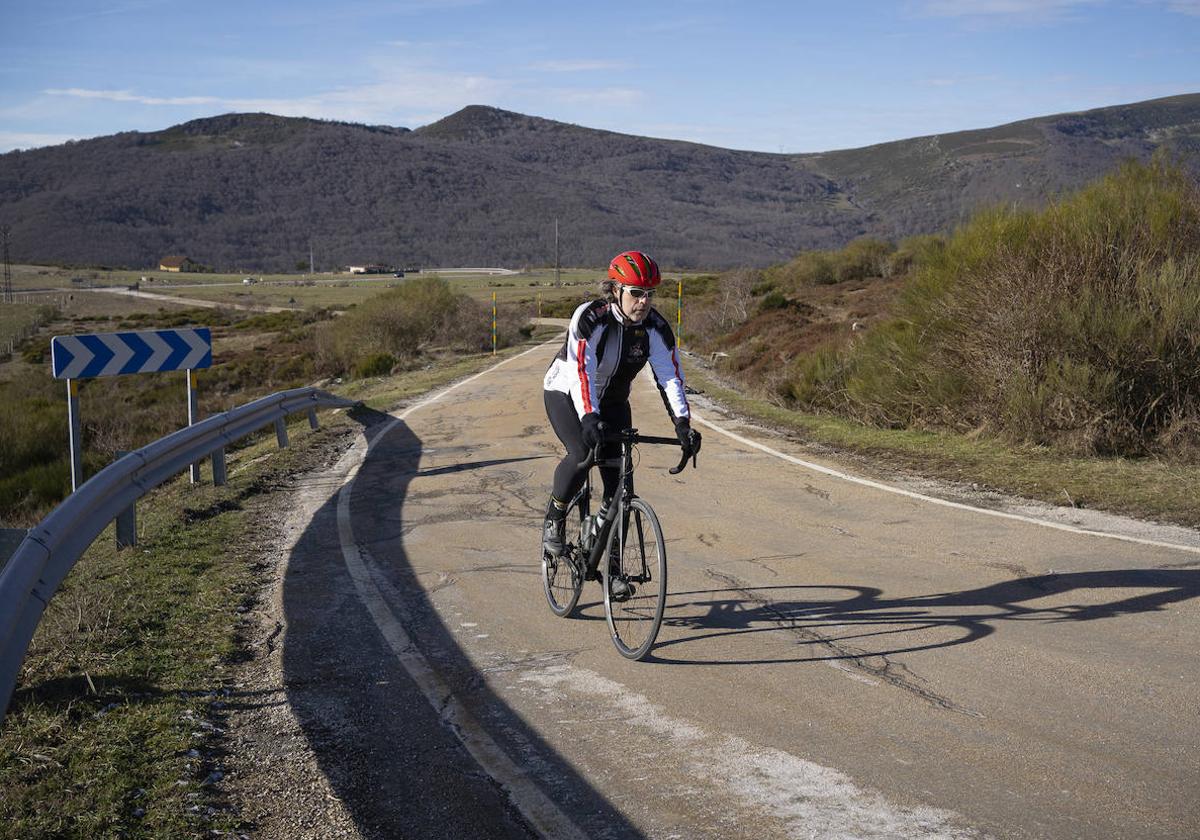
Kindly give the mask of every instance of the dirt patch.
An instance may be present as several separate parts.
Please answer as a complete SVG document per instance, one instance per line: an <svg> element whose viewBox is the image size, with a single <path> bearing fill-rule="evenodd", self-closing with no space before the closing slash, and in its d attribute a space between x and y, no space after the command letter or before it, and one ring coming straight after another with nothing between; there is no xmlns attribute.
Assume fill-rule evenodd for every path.
<svg viewBox="0 0 1200 840"><path fill-rule="evenodd" d="M225 798L239 816L248 835L264 838L356 838L362 836L319 767L311 746L287 698L283 674L281 638L287 626L282 608L281 587L292 547L317 509L327 500L334 476L328 471L362 434L358 425L326 427L296 450L289 480L245 505L253 508L258 527L252 549L257 558L259 589L244 603L238 660L231 673L232 690L222 714L226 775L220 783Z"/></svg>

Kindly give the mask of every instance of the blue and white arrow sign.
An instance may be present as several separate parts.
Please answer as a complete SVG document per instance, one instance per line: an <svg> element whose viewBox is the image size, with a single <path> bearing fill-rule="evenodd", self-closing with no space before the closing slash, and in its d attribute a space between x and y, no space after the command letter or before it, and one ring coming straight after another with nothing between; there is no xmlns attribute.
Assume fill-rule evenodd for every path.
<svg viewBox="0 0 1200 840"><path fill-rule="evenodd" d="M74 379L148 372L158 372L212 367L211 333L208 328L185 329L57 336L51 340L53 377L61 379Z"/></svg>

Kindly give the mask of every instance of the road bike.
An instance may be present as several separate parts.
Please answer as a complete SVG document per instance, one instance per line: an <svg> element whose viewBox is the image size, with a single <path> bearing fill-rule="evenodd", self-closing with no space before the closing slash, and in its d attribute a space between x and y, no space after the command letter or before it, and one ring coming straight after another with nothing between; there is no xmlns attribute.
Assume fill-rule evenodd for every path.
<svg viewBox="0 0 1200 840"><path fill-rule="evenodd" d="M585 580L601 580L606 617L616 649L627 658L640 661L652 648L663 619L667 592L667 566L663 533L659 520L649 504L633 492L634 455L637 444L680 445L676 438L645 436L632 428L604 434L604 443L620 443L620 457L601 459L596 448L578 468L589 470L583 486L568 504L564 552L558 556L542 551L542 585L551 610L558 617L568 617L577 606ZM591 467L620 466L620 477L616 494L595 515L591 515ZM681 473L690 458L695 468L697 450L685 451L678 465L668 470L673 476Z"/></svg>

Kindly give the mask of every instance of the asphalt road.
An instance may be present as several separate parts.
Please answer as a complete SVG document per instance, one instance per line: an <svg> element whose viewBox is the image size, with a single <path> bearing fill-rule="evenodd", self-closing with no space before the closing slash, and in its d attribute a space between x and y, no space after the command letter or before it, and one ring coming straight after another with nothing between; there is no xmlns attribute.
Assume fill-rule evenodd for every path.
<svg viewBox="0 0 1200 840"><path fill-rule="evenodd" d="M380 416L327 482L328 499L296 544L283 585L285 686L323 770L363 836L807 837L1194 838L1200 835L1200 553L1074 533L936 504L824 475L707 430L699 470L668 477L675 451L646 447L637 474L638 492L656 508L667 535L671 593L659 643L646 663L623 661L609 642L598 584L588 584L575 619L556 619L544 603L538 576L539 524L559 448L542 411L541 376L555 348L546 346L509 362L396 419ZM634 389L634 420L646 433L671 433L659 396L647 383ZM798 446L743 427L738 432L812 461ZM737 422L708 410L702 416L732 428Z"/></svg>

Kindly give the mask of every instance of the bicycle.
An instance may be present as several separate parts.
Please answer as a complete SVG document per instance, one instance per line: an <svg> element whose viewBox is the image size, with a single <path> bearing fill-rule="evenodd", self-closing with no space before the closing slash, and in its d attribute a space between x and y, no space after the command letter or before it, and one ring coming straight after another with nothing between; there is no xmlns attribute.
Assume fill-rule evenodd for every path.
<svg viewBox="0 0 1200 840"><path fill-rule="evenodd" d="M620 442L620 457L600 460L597 447L578 467L589 471L584 484L568 505L566 531L568 541L561 556L542 551L542 586L552 612L559 617L568 617L578 604L585 579L602 581L606 618L614 644L622 656L636 661L644 658L654 644L662 621L667 593L667 566L662 526L650 505L633 493L634 447L639 444L680 445L676 438L642 436L634 428L604 434L604 442ZM591 466L620 466L618 488L607 507L590 516L591 490ZM681 473L690 458L694 466L699 446L693 451L685 450L679 465L669 469L671 476ZM614 596L614 586L621 591Z"/></svg>

